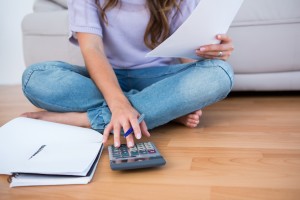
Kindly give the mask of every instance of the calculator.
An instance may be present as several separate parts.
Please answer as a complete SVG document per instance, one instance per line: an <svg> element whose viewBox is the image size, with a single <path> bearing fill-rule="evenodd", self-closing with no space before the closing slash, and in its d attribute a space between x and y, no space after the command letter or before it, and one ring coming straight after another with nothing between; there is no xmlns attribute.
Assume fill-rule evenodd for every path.
<svg viewBox="0 0 300 200"><path fill-rule="evenodd" d="M121 144L119 148L114 147L113 145L109 146L108 147L109 156L110 162L110 166L112 170L127 170L144 168L155 167L161 166L166 164L165 160L159 152L155 145L151 142L143 142L141 143L137 143L134 147L130 148L128 148L126 144Z"/></svg>

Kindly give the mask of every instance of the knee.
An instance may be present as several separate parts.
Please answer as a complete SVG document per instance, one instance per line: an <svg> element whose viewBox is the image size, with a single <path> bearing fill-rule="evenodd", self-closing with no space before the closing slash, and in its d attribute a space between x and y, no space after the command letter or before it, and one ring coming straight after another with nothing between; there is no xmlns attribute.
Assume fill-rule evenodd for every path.
<svg viewBox="0 0 300 200"><path fill-rule="evenodd" d="M229 94L233 87L234 81L234 73L230 64L222 60L218 60L216 59L214 60L210 60L212 69L214 69L214 73L212 73L212 79L211 77L212 82L215 87L217 95L218 94L219 94L217 100L220 100L224 98Z"/></svg>
<svg viewBox="0 0 300 200"><path fill-rule="evenodd" d="M52 69L59 67L63 63L58 61L53 61L55 62L46 62L38 63L28 66L23 73L22 78L22 89L24 94L31 103L38 107L41 107L38 99L46 94L52 92L48 90L49 88L49 75Z"/></svg>
<svg viewBox="0 0 300 200"><path fill-rule="evenodd" d="M210 78L211 81L209 82L216 82L215 84L219 83L219 87L223 88L224 85L229 85L229 87L224 87L226 88L230 91L227 92L231 91L232 88L234 83L234 73L232 68L230 64L229 63L222 60L217 59L214 59L210 60L205 60L204 62L200 62L195 66L197 66L209 69L207 70L208 74L206 76Z"/></svg>
<svg viewBox="0 0 300 200"><path fill-rule="evenodd" d="M24 92L30 79L32 74L36 71L37 71L41 64L35 64L28 66L24 71L22 77L22 86L23 92Z"/></svg>
<svg viewBox="0 0 300 200"><path fill-rule="evenodd" d="M61 66L63 63L59 61L52 61L50 62L45 62L33 64L27 67L24 71L22 77L22 88L25 93L26 90L28 85L29 85L33 86L38 84L38 80L36 79L42 79L39 81L43 82L43 79L45 82L45 77L41 76L39 76L39 74L45 71L54 67ZM37 83L32 83L32 82L36 82Z"/></svg>
<svg viewBox="0 0 300 200"><path fill-rule="evenodd" d="M38 74L42 71L45 70L45 69L48 64L49 63L35 63L37 64L33 64L27 67L23 73L22 78L22 87L23 93L32 104L38 107L40 107L36 100L36 96L39 90L38 87L41 86L41 82L42 82L41 78L43 78Z"/></svg>
<svg viewBox="0 0 300 200"><path fill-rule="evenodd" d="M28 66L23 73L22 78L22 88L25 95L27 96L28 91L29 92L28 88L39 85L40 81L41 82L40 78L43 78L38 74L43 71L44 71L49 63L48 62L46 63L38 63Z"/></svg>
<svg viewBox="0 0 300 200"><path fill-rule="evenodd" d="M42 84L48 80L48 75L51 75L52 72L56 72L64 70L68 70L72 69L73 66L67 63L60 61L51 61L47 62L44 62L33 64L27 67L23 73L22 78L22 86L23 90L26 90L29 85L35 85L38 83L32 83L34 82L38 82L42 83Z"/></svg>
<svg viewBox="0 0 300 200"><path fill-rule="evenodd" d="M220 60L214 59L216 60L211 60L213 66L219 67L219 68L225 72L223 79L225 79L229 80L230 84L230 90L232 89L234 82L234 72L230 64L229 63L222 60Z"/></svg>
<svg viewBox="0 0 300 200"><path fill-rule="evenodd" d="M220 100L224 98L228 95L231 90L233 86L233 72L231 67L228 63L221 60L205 60L207 61L198 62L186 78L185 80L181 81L181 83L185 89L182 88L181 90L185 97L194 101L199 101L199 97L201 99L213 100L216 101Z"/></svg>

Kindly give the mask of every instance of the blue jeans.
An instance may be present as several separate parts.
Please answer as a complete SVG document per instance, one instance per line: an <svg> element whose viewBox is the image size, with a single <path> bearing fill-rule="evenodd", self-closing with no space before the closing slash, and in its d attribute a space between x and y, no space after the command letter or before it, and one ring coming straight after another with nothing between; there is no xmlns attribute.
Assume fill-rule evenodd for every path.
<svg viewBox="0 0 300 200"><path fill-rule="evenodd" d="M206 106L216 102L226 97L232 88L233 82L233 72L229 64L220 60L205 60L192 63L181 64L159 67L154 67L142 69L118 69L114 70L123 91L134 108L140 113L145 113L145 121L149 129L165 124L179 117L200 109ZM58 61L34 64L27 68L23 74L22 87L25 96L36 106L49 111L60 112L87 112L91 127L97 131L102 132L111 119L111 113L101 93L91 79L88 72L85 68Z"/></svg>

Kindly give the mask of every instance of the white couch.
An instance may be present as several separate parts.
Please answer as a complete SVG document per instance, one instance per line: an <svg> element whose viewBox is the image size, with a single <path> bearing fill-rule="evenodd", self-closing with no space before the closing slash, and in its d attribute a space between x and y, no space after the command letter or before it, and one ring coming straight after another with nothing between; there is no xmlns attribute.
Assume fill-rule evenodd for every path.
<svg viewBox="0 0 300 200"><path fill-rule="evenodd" d="M300 0L245 0L239 12L229 30L228 34L233 38L235 50L232 56L229 60L233 67L235 72L235 80L234 91L285 91L300 90ZM36 0L34 7L34 12L25 16L22 23L24 56L26 65L43 61L60 60L84 66L84 63L79 48L69 43L68 38L68 33L67 0Z"/></svg>

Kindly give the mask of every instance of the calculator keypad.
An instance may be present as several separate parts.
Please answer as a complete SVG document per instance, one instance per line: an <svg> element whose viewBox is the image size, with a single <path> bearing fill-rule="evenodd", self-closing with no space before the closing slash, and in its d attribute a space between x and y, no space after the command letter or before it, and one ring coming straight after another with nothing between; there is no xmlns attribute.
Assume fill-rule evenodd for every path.
<svg viewBox="0 0 300 200"><path fill-rule="evenodd" d="M111 160L121 159L125 159L137 157L149 157L158 156L160 155L155 146L150 142L145 142L143 143L139 143L135 144L135 146L131 148L128 148L126 144L120 144L122 145L118 148L111 146L109 148Z"/></svg>
<svg viewBox="0 0 300 200"><path fill-rule="evenodd" d="M166 164L166 162L155 146L152 142L142 142L144 143L139 143L135 144L135 146L131 148L128 148L126 144L122 144L119 148L114 147L113 145L109 146L108 147L110 162L110 166L112 170L128 170L146 168L154 167L158 167Z"/></svg>

